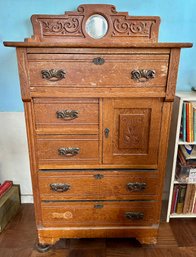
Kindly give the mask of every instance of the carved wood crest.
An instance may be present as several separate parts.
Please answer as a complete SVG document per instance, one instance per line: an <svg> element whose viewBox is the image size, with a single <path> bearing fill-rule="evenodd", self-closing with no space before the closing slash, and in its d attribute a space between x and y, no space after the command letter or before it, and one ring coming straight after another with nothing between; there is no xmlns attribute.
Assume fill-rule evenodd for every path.
<svg viewBox="0 0 196 257"><path fill-rule="evenodd" d="M158 42L158 33L160 21L160 18L155 16L129 16L127 12L117 12L115 6L111 5L99 4L85 4L79 6L76 11L71 12L67 12L63 15L33 15L31 18L34 34L31 39L27 39L28 42L44 42L42 41L51 42L63 42L74 43L74 42L87 44L94 44L107 42L119 42L123 43L130 42ZM94 39L89 36L85 30L85 26L87 19L91 16L96 14L101 15L107 20L108 25L108 29L106 34L103 38L99 39Z"/></svg>

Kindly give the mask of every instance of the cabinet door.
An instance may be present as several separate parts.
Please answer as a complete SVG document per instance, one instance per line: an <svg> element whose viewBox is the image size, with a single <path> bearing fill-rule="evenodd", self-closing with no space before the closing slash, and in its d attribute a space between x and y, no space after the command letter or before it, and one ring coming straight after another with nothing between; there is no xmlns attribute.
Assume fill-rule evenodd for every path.
<svg viewBox="0 0 196 257"><path fill-rule="evenodd" d="M163 101L158 98L124 98L122 99L104 99L103 110L103 164L116 164L134 166L143 167L147 165L157 168L159 142Z"/></svg>

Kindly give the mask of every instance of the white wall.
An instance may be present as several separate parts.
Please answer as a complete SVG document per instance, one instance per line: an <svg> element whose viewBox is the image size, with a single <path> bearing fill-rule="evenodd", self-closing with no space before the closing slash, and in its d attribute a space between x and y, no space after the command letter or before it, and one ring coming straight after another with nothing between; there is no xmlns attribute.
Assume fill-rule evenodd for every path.
<svg viewBox="0 0 196 257"><path fill-rule="evenodd" d="M0 182L3 182L5 180L12 180L16 184L20 184L21 192L21 199L23 203L28 202L33 202L31 181L30 177L30 173L28 151L27 144L25 123L24 116L24 112L0 112Z"/></svg>

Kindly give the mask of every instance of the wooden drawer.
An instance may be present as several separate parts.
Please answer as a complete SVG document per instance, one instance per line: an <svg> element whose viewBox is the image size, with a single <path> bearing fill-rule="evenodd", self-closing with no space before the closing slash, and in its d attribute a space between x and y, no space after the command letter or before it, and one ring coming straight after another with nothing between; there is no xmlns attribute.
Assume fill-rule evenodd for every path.
<svg viewBox="0 0 196 257"><path fill-rule="evenodd" d="M68 87L72 86L77 87L142 87L165 87L166 85L169 55L120 55L88 54L84 55L80 54L53 54L52 56L49 54L28 54L29 66L30 85L34 87L41 86L63 86Z"/></svg>
<svg viewBox="0 0 196 257"><path fill-rule="evenodd" d="M98 136L96 135L37 135L37 144L38 152L37 152L39 164L65 164L70 164L75 165L73 164L90 163L97 164L99 159Z"/></svg>
<svg viewBox="0 0 196 257"><path fill-rule="evenodd" d="M135 199L146 200L156 199L157 197L159 187L158 178L158 172L154 171L127 171L122 170L118 171L114 171L84 170L66 170L57 172L53 171L39 171L39 184L41 200L63 200L67 199L78 200L88 200L92 199L97 200L110 200L127 199L131 200Z"/></svg>
<svg viewBox="0 0 196 257"><path fill-rule="evenodd" d="M68 98L39 98L34 100L34 108L35 124L35 128L37 133L69 134L98 134L99 112L99 108L98 99L80 99L74 98L76 99Z"/></svg>
<svg viewBox="0 0 196 257"><path fill-rule="evenodd" d="M141 201L101 201L92 201L88 202L82 201L84 202L42 202L41 206L42 212L42 221L44 226L52 227L77 226L83 227L84 226L143 226L157 224L158 222L158 202L153 201L149 202Z"/></svg>

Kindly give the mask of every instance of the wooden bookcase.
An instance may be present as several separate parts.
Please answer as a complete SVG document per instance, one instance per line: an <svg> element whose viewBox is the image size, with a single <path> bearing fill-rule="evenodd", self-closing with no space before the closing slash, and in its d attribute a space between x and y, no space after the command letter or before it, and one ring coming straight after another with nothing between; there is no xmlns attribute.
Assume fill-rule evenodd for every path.
<svg viewBox="0 0 196 257"><path fill-rule="evenodd" d="M183 102L185 101L196 102L196 92L177 92L176 95L174 103L173 115L173 119L171 125L170 145L172 145L170 148L169 153L172 163L171 183L170 184L169 198L167 214L167 222L169 222L170 218L191 218L196 217L196 214L192 213L184 214L179 214L175 213L171 214L172 201L173 197L173 193L175 184L189 184L189 182L184 182L182 183L177 181L175 177L176 171L176 165L177 161L178 149L179 145L191 144L194 145L196 144L196 140L195 142L186 142L179 139L181 120L182 116Z"/></svg>

